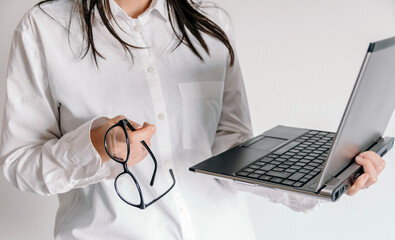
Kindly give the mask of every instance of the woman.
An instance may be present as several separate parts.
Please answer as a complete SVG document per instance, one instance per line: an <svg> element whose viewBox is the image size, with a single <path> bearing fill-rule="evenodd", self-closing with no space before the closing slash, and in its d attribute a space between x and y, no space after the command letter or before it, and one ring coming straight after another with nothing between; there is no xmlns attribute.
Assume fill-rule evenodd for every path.
<svg viewBox="0 0 395 240"><path fill-rule="evenodd" d="M187 170L190 166L251 137L251 125L246 97L238 60L234 53L229 21L221 10L184 0L59 0L42 3L27 13L15 31L7 79L7 98L0 156L6 178L19 189L43 195L58 195L60 204L56 219L55 239L254 239L243 194L217 180L196 176ZM114 178L125 169L108 155L103 141L110 128L126 117L136 130L127 129L131 149L128 165L140 183L145 199L155 199L173 184L168 171L173 170L176 183L169 193L143 211L126 203L114 192ZM350 195L375 182L385 162L372 152L360 154L356 161L364 166L365 172L348 191ZM314 200L262 190L261 194L274 201L281 202L296 210L312 209L317 204ZM152 174L152 162L141 140L151 147L158 161L157 179L152 187L148 184ZM124 141L122 134L114 137L119 142ZM124 156L125 148L116 153Z"/></svg>

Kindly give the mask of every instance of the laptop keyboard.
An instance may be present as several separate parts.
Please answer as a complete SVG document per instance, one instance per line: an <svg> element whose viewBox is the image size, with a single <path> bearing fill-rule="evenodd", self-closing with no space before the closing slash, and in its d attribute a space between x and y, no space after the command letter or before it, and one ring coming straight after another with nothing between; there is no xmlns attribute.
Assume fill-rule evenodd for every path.
<svg viewBox="0 0 395 240"><path fill-rule="evenodd" d="M298 187L302 187L313 178L320 173L329 151L335 134L333 133L321 131L310 131L290 143L270 154L250 164L236 173L236 175L243 177L251 178L258 180Z"/></svg>

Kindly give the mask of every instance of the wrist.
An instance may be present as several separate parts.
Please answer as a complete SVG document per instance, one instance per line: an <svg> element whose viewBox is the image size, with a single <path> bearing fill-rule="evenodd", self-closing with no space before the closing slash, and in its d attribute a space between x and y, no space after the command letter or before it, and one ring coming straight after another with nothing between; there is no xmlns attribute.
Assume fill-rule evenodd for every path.
<svg viewBox="0 0 395 240"><path fill-rule="evenodd" d="M108 155L105 150L104 143L104 137L107 130L107 124L109 119L107 118L101 118L96 120L95 120L90 131L90 136L91 142L97 152L100 156L101 160L102 163L106 162L111 159Z"/></svg>

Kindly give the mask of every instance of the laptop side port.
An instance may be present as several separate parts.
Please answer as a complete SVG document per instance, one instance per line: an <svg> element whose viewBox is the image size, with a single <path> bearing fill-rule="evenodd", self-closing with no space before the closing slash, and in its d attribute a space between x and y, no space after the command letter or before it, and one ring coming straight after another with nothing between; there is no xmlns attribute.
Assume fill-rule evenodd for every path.
<svg viewBox="0 0 395 240"><path fill-rule="evenodd" d="M335 188L337 189L333 191L332 197L332 201L336 201L337 200L341 197L343 193L345 193L349 186L350 185L348 179L347 181L342 183L339 187Z"/></svg>

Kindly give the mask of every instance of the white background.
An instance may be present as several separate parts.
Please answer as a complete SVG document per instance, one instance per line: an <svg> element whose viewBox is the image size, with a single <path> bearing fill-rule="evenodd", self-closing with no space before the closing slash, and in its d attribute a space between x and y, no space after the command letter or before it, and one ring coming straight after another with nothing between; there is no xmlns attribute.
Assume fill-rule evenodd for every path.
<svg viewBox="0 0 395 240"><path fill-rule="evenodd" d="M245 0L215 0L227 10L233 19L237 48L241 63L248 95L254 128L254 133L258 134L278 124L335 131L339 122L360 67L369 42L395 35L395 1L390 0ZM380 177L378 184L352 198L345 196L337 204L328 203L308 214L296 213L283 206L274 204L255 196L249 196L251 211L258 239L344 239L349 237L353 239L393 239L395 235L395 182L391 177L395 172L395 150L386 155L387 167ZM20 192L7 183L1 174L0 181L0 238L8 240L18 239L42 240L51 238L57 204L57 197L42 197ZM0 0L0 112L2 112L4 100L4 83L9 50L13 29L26 11L38 1L32 0ZM385 135L395 136L395 118L392 119Z"/></svg>

